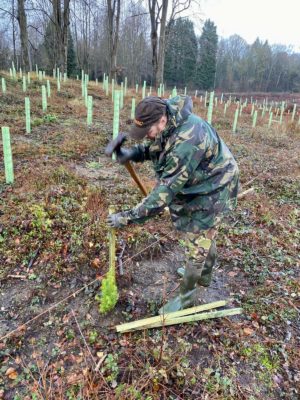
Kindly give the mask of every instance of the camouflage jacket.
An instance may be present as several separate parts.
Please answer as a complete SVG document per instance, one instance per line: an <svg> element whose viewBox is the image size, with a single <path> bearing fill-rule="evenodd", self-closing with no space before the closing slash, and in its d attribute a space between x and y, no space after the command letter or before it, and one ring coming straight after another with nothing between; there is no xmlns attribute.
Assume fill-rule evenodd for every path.
<svg viewBox="0 0 300 400"><path fill-rule="evenodd" d="M142 202L132 209L123 213L127 223L141 223L161 212L165 207L169 207L172 220L178 230L197 233L217 225L224 213L230 211L235 204L238 190L238 181L239 171L235 160L230 151L214 129L204 120L192 113L192 99L187 96L177 96L167 101L167 107L168 121L166 129L154 141L146 142L135 147L140 151L138 161L142 162L148 159L152 161L158 182L154 189Z"/></svg>

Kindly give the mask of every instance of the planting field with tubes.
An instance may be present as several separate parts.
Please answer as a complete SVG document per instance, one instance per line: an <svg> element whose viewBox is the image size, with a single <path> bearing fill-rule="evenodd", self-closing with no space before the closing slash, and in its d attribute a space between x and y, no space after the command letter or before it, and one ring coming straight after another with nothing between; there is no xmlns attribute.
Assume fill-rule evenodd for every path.
<svg viewBox="0 0 300 400"><path fill-rule="evenodd" d="M187 92L193 99L195 113L206 119L211 118L212 124L231 149L240 167L242 193L251 187L255 190L240 200L237 209L221 227L217 242L219 250L218 266L211 287L199 289L199 304L227 300L226 308L242 308L244 314L118 334L115 326L155 315L162 304L177 292L180 279L175 272L183 260L182 240L173 228L167 212L143 225L132 225L116 233L116 263L109 277L109 230L105 221L111 205L118 211L135 206L143 196L124 167L105 156L104 151L114 132L128 130L134 106L146 95L158 93L148 87L131 88L114 84L120 95L119 124L113 121L112 85L88 81L83 74L83 80L60 79L32 73L29 80L1 71L0 76L0 126L3 132L0 159L0 399L261 399L298 399L300 391L299 355L299 320L300 298L299 271L299 221L300 191L299 176L300 132L299 117L300 95L232 94ZM134 165L148 191L155 185L155 179L150 163ZM117 293L107 290L106 304L117 304L109 313L101 303L101 283L104 277L111 280L105 288L117 285ZM175 93L173 88L160 88L166 98Z"/></svg>

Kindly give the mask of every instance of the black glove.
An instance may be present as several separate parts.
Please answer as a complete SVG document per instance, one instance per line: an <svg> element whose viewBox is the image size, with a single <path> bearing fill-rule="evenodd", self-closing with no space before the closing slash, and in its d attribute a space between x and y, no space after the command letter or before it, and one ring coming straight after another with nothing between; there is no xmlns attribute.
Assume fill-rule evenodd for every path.
<svg viewBox="0 0 300 400"><path fill-rule="evenodd" d="M117 161L121 164L124 164L128 161L134 161L136 162L140 161L140 153L137 147L125 148L120 147L116 152Z"/></svg>
<svg viewBox="0 0 300 400"><path fill-rule="evenodd" d="M128 220L127 213L125 212L121 212L119 213L109 214L106 221L109 227L112 228L120 228L125 226L128 224Z"/></svg>

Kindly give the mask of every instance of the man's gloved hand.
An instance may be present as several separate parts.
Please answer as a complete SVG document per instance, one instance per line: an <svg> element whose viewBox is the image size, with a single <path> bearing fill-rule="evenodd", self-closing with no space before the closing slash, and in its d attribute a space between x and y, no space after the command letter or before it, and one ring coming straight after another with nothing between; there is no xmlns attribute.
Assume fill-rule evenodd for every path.
<svg viewBox="0 0 300 400"><path fill-rule="evenodd" d="M128 220L127 213L125 212L121 212L119 213L109 214L106 221L109 227L112 228L120 228L125 226L128 224Z"/></svg>
<svg viewBox="0 0 300 400"><path fill-rule="evenodd" d="M128 161L138 161L139 157L139 152L137 148L135 147L128 148L124 148L120 147L116 152L117 161L121 164L125 164Z"/></svg>

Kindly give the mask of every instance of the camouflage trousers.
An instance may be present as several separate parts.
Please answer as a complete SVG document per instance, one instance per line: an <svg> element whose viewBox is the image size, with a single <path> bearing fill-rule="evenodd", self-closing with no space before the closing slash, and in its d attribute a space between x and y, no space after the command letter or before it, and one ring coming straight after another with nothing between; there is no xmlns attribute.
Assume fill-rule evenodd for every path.
<svg viewBox="0 0 300 400"><path fill-rule="evenodd" d="M185 233L184 246L186 259L195 262L200 263L204 262L206 258L213 241L215 239L217 232L217 228L214 227L204 231L200 234L196 234L189 232Z"/></svg>
<svg viewBox="0 0 300 400"><path fill-rule="evenodd" d="M214 227L196 234L187 231L184 235L184 244L186 267L186 271L183 282L184 291L193 289L195 282L204 286L208 286L210 283L212 275L212 269L216 260L216 248L215 239L217 232L217 228Z"/></svg>

